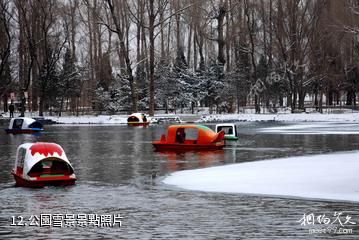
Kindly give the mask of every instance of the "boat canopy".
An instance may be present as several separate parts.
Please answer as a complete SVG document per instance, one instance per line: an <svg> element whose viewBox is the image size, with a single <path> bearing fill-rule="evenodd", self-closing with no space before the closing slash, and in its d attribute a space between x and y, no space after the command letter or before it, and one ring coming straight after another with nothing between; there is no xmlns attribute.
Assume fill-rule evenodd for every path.
<svg viewBox="0 0 359 240"><path fill-rule="evenodd" d="M196 138L191 140L196 140L196 144L209 144L223 140L224 133L223 135L222 135L213 131L213 130L205 126L201 125L194 125L190 124L192 125L172 125L168 127L167 142L168 144L176 143L176 136L178 132L186 131L188 129L193 129L197 131ZM185 138L189 141L190 136Z"/></svg>
<svg viewBox="0 0 359 240"><path fill-rule="evenodd" d="M19 146L17 150L17 154L15 164L15 170L19 165L23 165L23 175L27 175L36 164L44 160L48 161L65 162L70 168L71 172L74 172L73 168L68 159L62 147L54 143L39 142L35 143L25 143Z"/></svg>
<svg viewBox="0 0 359 240"><path fill-rule="evenodd" d="M146 118L145 114L141 113L134 113L132 114L128 117L127 122L147 122L147 118Z"/></svg>
<svg viewBox="0 0 359 240"><path fill-rule="evenodd" d="M10 121L9 125L9 129L21 129L23 130L36 128L40 129L44 127L43 126L40 122L35 120L36 119L25 117L18 117L16 118L12 118Z"/></svg>

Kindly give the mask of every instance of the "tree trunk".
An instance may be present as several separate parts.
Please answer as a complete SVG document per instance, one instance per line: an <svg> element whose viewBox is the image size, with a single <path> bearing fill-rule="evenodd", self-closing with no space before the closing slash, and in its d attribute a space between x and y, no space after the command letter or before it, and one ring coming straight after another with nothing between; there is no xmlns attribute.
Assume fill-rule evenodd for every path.
<svg viewBox="0 0 359 240"><path fill-rule="evenodd" d="M187 62L189 69L191 65L190 62L191 64L191 49L192 43L191 45L192 41L191 42L192 38L192 31L193 33L192 27L192 23L191 23L189 28L189 32L187 46L188 44L187 55Z"/></svg>
<svg viewBox="0 0 359 240"><path fill-rule="evenodd" d="M8 112L8 95L5 93L3 96L3 108L4 112Z"/></svg>
<svg viewBox="0 0 359 240"><path fill-rule="evenodd" d="M108 5L111 13L112 18L116 28L116 32L118 36L121 53L123 54L125 60L127 77L130 84L131 91L132 111L133 112L137 112L137 88L136 83L133 76L130 58L129 57L124 40L124 36L123 29L121 29L117 16L115 12L115 6L114 6L112 1L111 0L107 0Z"/></svg>
<svg viewBox="0 0 359 240"><path fill-rule="evenodd" d="M218 56L217 58L220 65L224 66L226 62L224 55L224 50L226 43L224 40L223 26L224 18L226 15L226 7L222 2L219 7L219 12L216 18L217 18L218 23L217 27L218 37L217 43L218 41Z"/></svg>
<svg viewBox="0 0 359 240"><path fill-rule="evenodd" d="M149 0L149 29L148 27L149 35L149 42L150 46L149 53L149 71L149 100L149 115L153 117L155 109L154 94L154 66L155 68L154 59L154 27L155 16L154 13L154 0Z"/></svg>

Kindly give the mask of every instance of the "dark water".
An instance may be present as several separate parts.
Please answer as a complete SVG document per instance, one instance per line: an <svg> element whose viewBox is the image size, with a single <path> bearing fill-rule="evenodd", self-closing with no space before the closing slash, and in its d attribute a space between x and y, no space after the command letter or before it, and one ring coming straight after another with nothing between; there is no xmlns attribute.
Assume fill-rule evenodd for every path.
<svg viewBox="0 0 359 240"><path fill-rule="evenodd" d="M151 143L153 139L159 138L165 126L153 126L146 128L133 128L125 126L46 126L46 132L39 136L27 135L0 135L0 239L184 239L359 239L359 203L286 198L237 194L207 193L174 189L161 183L161 179L170 172L179 170L281 157L353 150L359 149L359 134L284 134L262 132L262 128L284 126L277 123L239 123L240 140L228 146L222 151L211 152L163 153L154 152ZM43 141L56 142L63 147L74 166L78 181L74 187L50 187L39 189L16 188L10 172L13 165L16 149L19 144L34 141ZM23 218L25 224L32 225L34 218L43 214L53 217L56 213L69 220L73 214L76 218L82 214L102 216L121 215L121 225L96 227L92 226L66 226L60 227L50 226L10 226L15 219ZM324 214L333 219L334 212L342 212L344 221L347 215L357 224L345 226L353 230L353 234L309 234L309 228L324 228L326 225L302 226L299 221L304 214L314 213L316 217ZM352 125L350 129L359 130L359 126ZM338 125L328 127L338 130Z"/></svg>

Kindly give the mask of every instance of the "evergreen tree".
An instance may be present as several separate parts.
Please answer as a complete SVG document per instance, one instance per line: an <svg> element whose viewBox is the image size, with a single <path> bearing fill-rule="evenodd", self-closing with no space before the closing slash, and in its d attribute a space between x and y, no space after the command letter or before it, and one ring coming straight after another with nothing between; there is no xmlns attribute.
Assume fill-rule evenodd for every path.
<svg viewBox="0 0 359 240"><path fill-rule="evenodd" d="M61 116L61 114L65 100L74 99L77 97L80 97L81 91L81 75L79 70L74 61L75 57L71 54L71 50L67 49L64 56L63 64L57 88L59 93L59 100L58 98L59 106L59 116Z"/></svg>
<svg viewBox="0 0 359 240"><path fill-rule="evenodd" d="M41 67L38 79L35 79L34 83L39 93L39 116L43 116L43 111L52 106L58 107L56 103L56 98L60 93L58 90L59 74L57 66L58 58L58 52L53 49L52 47L48 47L46 51L45 58L44 62Z"/></svg>
<svg viewBox="0 0 359 240"><path fill-rule="evenodd" d="M224 82L223 65L217 63L217 62L213 61L212 62L208 68L204 73L204 77L203 81L200 82L200 87L199 87L204 94L204 102L205 100L207 106L209 106L211 112L213 111L213 107L215 104L217 112L219 111L219 106L221 102L223 94Z"/></svg>

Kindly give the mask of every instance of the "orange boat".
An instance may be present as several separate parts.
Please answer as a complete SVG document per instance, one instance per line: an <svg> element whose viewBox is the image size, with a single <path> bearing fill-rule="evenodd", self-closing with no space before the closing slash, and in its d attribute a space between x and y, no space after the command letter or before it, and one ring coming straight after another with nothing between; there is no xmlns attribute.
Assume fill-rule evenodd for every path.
<svg viewBox="0 0 359 240"><path fill-rule="evenodd" d="M164 133L160 140L154 141L152 143L156 150L162 151L171 150L183 151L184 150L216 150L224 148L224 131L217 133L205 126L201 125L172 125L168 127L167 139Z"/></svg>

